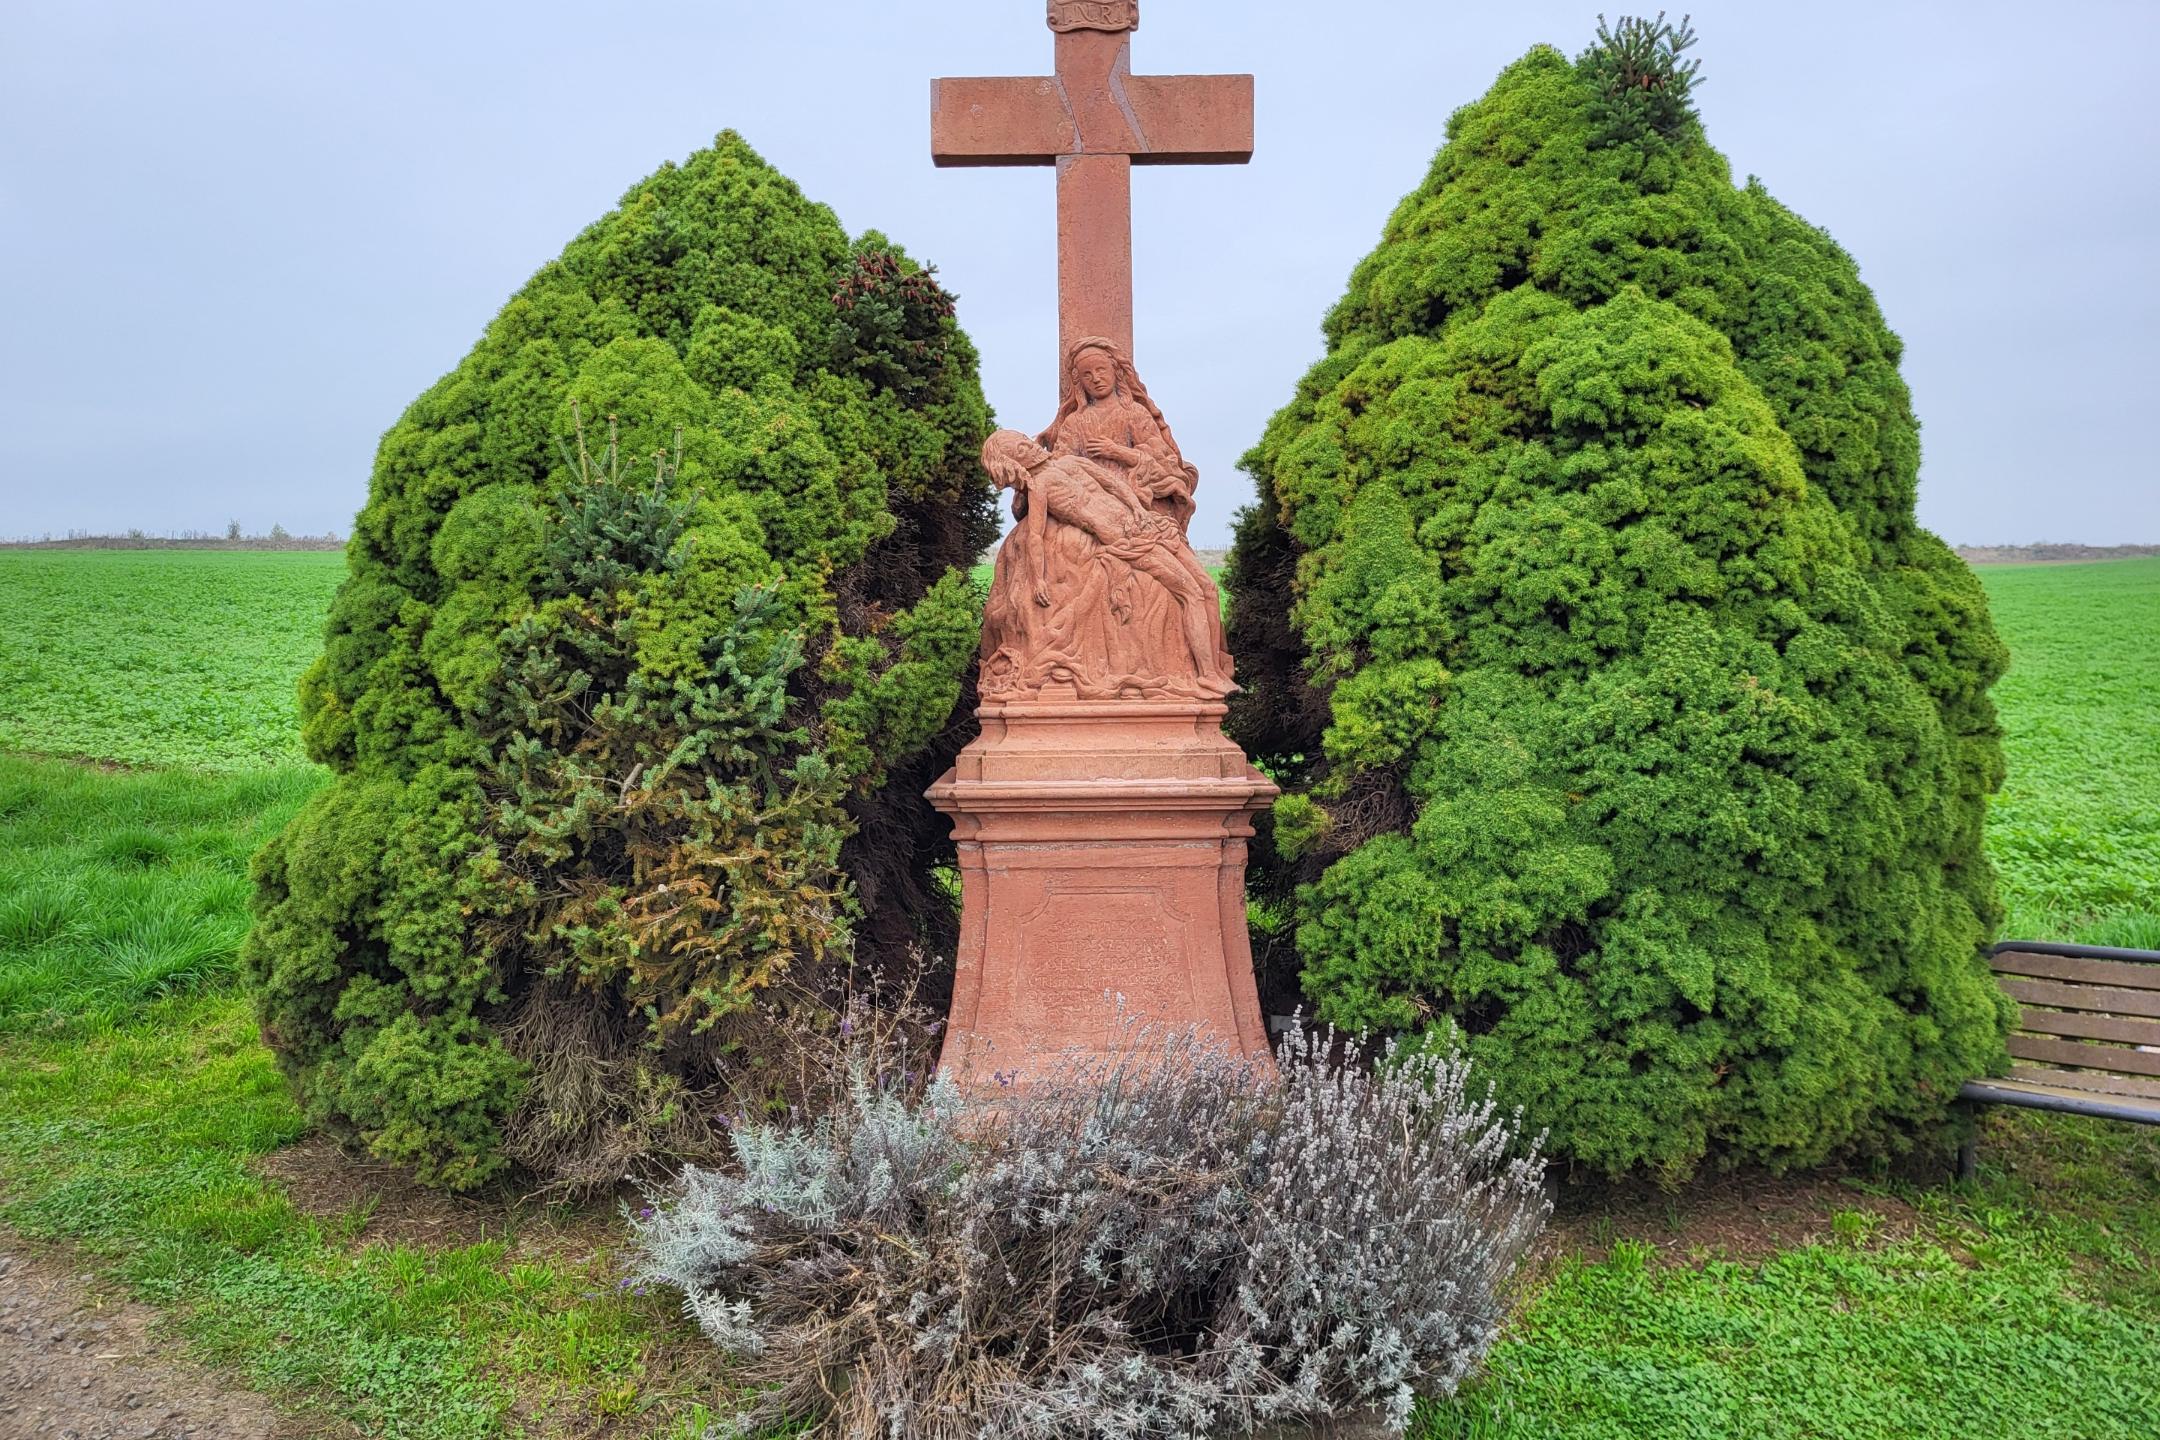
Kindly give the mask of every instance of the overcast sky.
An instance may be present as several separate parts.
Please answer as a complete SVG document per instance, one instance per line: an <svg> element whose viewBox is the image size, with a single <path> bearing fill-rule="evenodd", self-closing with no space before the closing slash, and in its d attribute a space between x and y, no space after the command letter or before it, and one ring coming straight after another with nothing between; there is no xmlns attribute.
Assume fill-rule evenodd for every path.
<svg viewBox="0 0 2160 1440"><path fill-rule="evenodd" d="M0 38L0 362L10 441L0 467L0 536L140 528L344 530L362 500L376 439L414 395L461 357L510 293L636 180L733 126L855 232L875 226L937 265L983 355L986 388L1002 420L1032 431L1055 407L1053 178L1048 170L936 170L928 159L928 81L935 75L1042 74L1052 61L1041 0L707 0L703 3L111 3L11 5ZM2160 368L2160 113L2150 89L2160 4L2096 2L2035 6L1703 0L1692 6L1705 79L1697 94L1713 144L1850 250L1907 346L1905 368L1924 426L1921 518L1953 542L2160 542L2160 485L2147 434ZM1194 541L1222 544L1251 487L1233 464L1320 350L1318 323L1399 198L1420 181L1450 113L1540 40L1575 54L1591 39L1599 3L1144 0L1135 71L1255 73L1258 150L1250 166L1140 169L1134 181L1137 362L1202 477Z"/></svg>

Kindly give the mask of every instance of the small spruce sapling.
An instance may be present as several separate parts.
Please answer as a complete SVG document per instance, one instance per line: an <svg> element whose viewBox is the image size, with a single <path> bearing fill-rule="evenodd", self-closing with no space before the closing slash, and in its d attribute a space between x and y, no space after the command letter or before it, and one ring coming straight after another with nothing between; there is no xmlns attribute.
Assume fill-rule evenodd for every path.
<svg viewBox="0 0 2160 1440"><path fill-rule="evenodd" d="M1627 15L1609 27L1602 12L1598 17L1597 39L1578 62L1598 91L1609 143L1645 136L1676 137L1693 118L1692 91L1699 78L1700 58L1682 58L1697 40L1687 15L1674 26L1661 10L1653 21Z"/></svg>

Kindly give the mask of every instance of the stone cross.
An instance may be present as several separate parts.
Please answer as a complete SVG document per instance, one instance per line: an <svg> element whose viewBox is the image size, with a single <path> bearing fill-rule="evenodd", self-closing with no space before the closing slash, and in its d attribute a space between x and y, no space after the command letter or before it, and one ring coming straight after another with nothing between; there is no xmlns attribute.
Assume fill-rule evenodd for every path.
<svg viewBox="0 0 2160 1440"><path fill-rule="evenodd" d="M944 78L932 81L932 154L938 166L1056 165L1061 358L1079 336L1105 335L1133 354L1129 168L1131 164L1231 164L1248 162L1254 145L1251 75L1143 76L1130 73L1130 32L1138 27L1138 0L1048 0L1048 24L1055 34L1055 73L1047 77Z"/></svg>

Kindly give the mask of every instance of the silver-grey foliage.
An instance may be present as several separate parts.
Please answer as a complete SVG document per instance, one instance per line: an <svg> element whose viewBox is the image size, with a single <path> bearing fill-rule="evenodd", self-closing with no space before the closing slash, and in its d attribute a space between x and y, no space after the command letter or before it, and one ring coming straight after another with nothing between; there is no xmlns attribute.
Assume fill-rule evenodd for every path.
<svg viewBox="0 0 2160 1440"><path fill-rule="evenodd" d="M690 1170L674 1193L635 1222L646 1278L682 1288L688 1312L731 1357L730 1374L756 1393L735 1426L746 1435L791 1420L817 1436L933 1440L1134 1440L1235 1434L1268 1424L1361 1415L1399 1434L1418 1395L1447 1395L1479 1364L1503 1321L1510 1273L1547 1218L1538 1142L1469 1091L1461 1057L1388 1052L1368 1067L1323 1037L1286 1040L1274 1066L1229 1055L1190 1036L1131 1031L1115 1060L1071 1063L1022 1091L964 1098L946 1079L911 1088L873 1052L853 1054L846 1096L808 1124L739 1126L731 1171Z"/></svg>

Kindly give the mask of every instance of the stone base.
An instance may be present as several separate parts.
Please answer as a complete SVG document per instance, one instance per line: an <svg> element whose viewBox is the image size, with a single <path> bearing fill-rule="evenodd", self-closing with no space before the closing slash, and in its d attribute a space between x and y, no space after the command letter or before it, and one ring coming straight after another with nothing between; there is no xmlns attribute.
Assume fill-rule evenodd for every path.
<svg viewBox="0 0 2160 1440"><path fill-rule="evenodd" d="M1264 1055L1270 1048L1258 1000L1246 929L1244 873L1252 816L1279 792L1219 729L1226 706L1207 702L987 703L977 711L983 730L927 794L933 806L953 818L964 896L953 1004L940 1065L967 1083L1029 1079L1066 1054L1106 1055L1113 1045L1118 996L1126 1014L1201 1029L1239 1052Z"/></svg>

